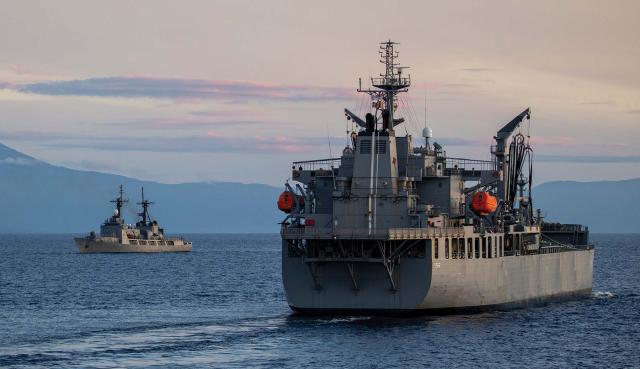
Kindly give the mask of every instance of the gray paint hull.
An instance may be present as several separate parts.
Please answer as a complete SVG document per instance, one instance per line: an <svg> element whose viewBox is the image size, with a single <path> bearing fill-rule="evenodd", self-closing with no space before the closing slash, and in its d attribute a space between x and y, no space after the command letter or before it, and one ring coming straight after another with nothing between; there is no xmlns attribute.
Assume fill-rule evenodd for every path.
<svg viewBox="0 0 640 369"><path fill-rule="evenodd" d="M85 238L74 238L75 243L81 253L150 253L173 252L188 252L192 251L192 245L190 242L171 245L137 245L107 242Z"/></svg>
<svg viewBox="0 0 640 369"><path fill-rule="evenodd" d="M315 285L309 268L302 257L288 257L286 250L286 242L283 242L283 282L289 304L294 311L317 314L368 314L372 313L397 314L434 313L516 307L542 303L551 300L583 297L591 294L594 250L578 250L546 254L510 256L488 259L435 259L427 257L423 258L401 258L396 271L398 288L393 292L383 266L376 263L360 263L354 265L354 275L358 286L355 290L349 271L343 263L326 263L316 266L315 273L319 287Z"/></svg>

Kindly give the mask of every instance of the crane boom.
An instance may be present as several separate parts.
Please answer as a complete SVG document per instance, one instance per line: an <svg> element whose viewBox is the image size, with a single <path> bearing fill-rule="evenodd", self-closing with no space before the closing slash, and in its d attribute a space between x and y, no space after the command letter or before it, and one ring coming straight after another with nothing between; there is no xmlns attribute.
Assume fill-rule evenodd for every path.
<svg viewBox="0 0 640 369"><path fill-rule="evenodd" d="M530 119L530 108L527 108L500 129L495 137L496 143L495 155L496 163L496 168L500 174L501 179L498 184L498 196L504 201L509 201L508 195L506 190L509 186L509 179L510 177L508 161L509 155L509 146L507 142L509 139L518 128L524 119Z"/></svg>

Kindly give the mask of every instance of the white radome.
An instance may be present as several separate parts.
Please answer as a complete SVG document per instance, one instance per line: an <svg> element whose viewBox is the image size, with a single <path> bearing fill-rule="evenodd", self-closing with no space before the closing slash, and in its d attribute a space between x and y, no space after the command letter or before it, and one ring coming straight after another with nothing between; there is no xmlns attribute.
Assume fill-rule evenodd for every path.
<svg viewBox="0 0 640 369"><path fill-rule="evenodd" d="M429 127L425 127L422 131L422 136L425 138L429 138L433 137L433 133L431 128Z"/></svg>

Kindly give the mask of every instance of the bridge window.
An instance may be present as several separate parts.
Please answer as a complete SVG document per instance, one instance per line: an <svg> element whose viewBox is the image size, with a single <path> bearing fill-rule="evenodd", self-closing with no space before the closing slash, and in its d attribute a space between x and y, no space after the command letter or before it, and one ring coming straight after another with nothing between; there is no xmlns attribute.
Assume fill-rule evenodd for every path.
<svg viewBox="0 0 640 369"><path fill-rule="evenodd" d="M445 258L449 259L449 239L447 238L445 238Z"/></svg>
<svg viewBox="0 0 640 369"><path fill-rule="evenodd" d="M494 238L490 236L489 238L488 236L488 258L492 258L493 249L492 244L492 238Z"/></svg>
<svg viewBox="0 0 640 369"><path fill-rule="evenodd" d="M464 259L465 257L466 252L465 249L465 242L464 238L460 238L458 239L459 249L459 258Z"/></svg>
<svg viewBox="0 0 640 369"><path fill-rule="evenodd" d="M468 259L472 259L473 257L473 239L471 238L467 238L467 255Z"/></svg>
<svg viewBox="0 0 640 369"><path fill-rule="evenodd" d="M475 257L476 259L480 258L480 240L477 236L475 239Z"/></svg>

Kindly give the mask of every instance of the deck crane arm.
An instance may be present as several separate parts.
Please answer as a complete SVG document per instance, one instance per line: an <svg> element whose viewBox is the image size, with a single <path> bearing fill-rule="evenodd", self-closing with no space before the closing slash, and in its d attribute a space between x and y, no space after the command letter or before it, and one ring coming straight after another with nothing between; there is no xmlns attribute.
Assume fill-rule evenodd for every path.
<svg viewBox="0 0 640 369"><path fill-rule="evenodd" d="M499 130L496 137L497 141L503 140L503 142L510 137L515 130L519 127L522 121L526 118L527 120L530 119L530 108L527 108Z"/></svg>
<svg viewBox="0 0 640 369"><path fill-rule="evenodd" d="M346 116L348 120L352 120L359 126L363 128L367 127L366 126L366 122L360 118L355 114L349 110L345 108L344 111Z"/></svg>
<svg viewBox="0 0 640 369"><path fill-rule="evenodd" d="M496 168L501 175L502 180L498 184L498 196L505 202L509 202L513 199L510 199L507 189L511 185L508 183L511 177L509 171L509 165L508 161L509 155L509 146L507 143L514 133L520 126L524 119L530 119L530 108L527 108L499 130L494 138L496 141L495 155L496 163Z"/></svg>

